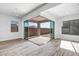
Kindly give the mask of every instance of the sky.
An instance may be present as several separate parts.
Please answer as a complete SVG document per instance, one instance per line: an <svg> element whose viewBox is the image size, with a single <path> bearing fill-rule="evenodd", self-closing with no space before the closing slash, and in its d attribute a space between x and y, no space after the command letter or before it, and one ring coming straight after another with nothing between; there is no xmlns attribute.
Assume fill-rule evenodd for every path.
<svg viewBox="0 0 79 59"><path fill-rule="evenodd" d="M50 28L50 22L45 22L40 24L40 28ZM27 25L29 25L29 26L37 28L37 23L31 22L29 22L29 24L26 23L25 25L27 28Z"/></svg>
<svg viewBox="0 0 79 59"><path fill-rule="evenodd" d="M43 22L45 23L41 23L40 26L42 28L50 28L50 22Z"/></svg>

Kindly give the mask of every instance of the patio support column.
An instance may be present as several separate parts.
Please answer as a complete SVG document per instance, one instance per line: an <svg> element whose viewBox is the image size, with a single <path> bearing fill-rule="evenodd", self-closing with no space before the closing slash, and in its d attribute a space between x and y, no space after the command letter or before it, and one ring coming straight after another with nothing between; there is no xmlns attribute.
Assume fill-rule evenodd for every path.
<svg viewBox="0 0 79 59"><path fill-rule="evenodd" d="M40 23L36 23L38 24L38 36L40 36Z"/></svg>

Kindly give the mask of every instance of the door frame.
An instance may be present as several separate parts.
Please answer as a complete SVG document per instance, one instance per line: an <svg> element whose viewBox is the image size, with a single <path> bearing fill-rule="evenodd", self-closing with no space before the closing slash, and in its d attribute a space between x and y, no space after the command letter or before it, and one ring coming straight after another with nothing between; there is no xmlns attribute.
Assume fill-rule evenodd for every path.
<svg viewBox="0 0 79 59"><path fill-rule="evenodd" d="M50 32L49 35L50 33L50 38L53 39L55 39L55 21L49 20L50 24ZM28 32L29 20L26 20L22 23L24 23L24 39L28 40ZM27 30L26 28L27 34L25 31L25 23L27 23ZM52 25L54 26L51 26Z"/></svg>
<svg viewBox="0 0 79 59"><path fill-rule="evenodd" d="M51 37L49 38L54 39L55 39L55 21L50 20L50 35ZM52 25L54 26L51 26Z"/></svg>

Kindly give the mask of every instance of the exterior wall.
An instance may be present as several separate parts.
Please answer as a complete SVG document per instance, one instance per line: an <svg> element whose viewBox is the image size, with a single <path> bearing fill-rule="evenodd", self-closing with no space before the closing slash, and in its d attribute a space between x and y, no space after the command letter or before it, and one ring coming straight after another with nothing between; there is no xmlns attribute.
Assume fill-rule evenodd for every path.
<svg viewBox="0 0 79 59"><path fill-rule="evenodd" d="M39 31L38 32L39 29L35 28L30 28L28 29L29 35L28 34L29 38L31 36L40 36L38 35ZM49 29L45 28L40 28L40 33L40 35L47 34L49 33Z"/></svg>
<svg viewBox="0 0 79 59"><path fill-rule="evenodd" d="M49 33L49 29L45 28L41 28L40 30L40 34L43 35L44 34L48 34Z"/></svg>
<svg viewBox="0 0 79 59"><path fill-rule="evenodd" d="M38 36L38 29L36 28L29 28L28 31L29 35L28 33L29 38L31 36Z"/></svg>

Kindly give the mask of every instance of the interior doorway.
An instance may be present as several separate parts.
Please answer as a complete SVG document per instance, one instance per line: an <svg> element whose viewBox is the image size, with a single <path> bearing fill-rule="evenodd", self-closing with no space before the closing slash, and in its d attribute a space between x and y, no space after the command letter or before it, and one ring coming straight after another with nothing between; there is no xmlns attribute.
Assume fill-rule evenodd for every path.
<svg viewBox="0 0 79 59"><path fill-rule="evenodd" d="M54 39L55 38L55 32L54 31L55 31L55 22L51 20L49 20L41 16L36 17L35 19L33 18L29 20L24 21L24 39L27 39L28 40L29 38L38 37L38 36L50 37L50 39ZM43 18L43 20L40 20L41 19ZM39 19L39 22L38 19ZM41 17L41 18L40 18ZM36 20L35 19L36 19Z"/></svg>

